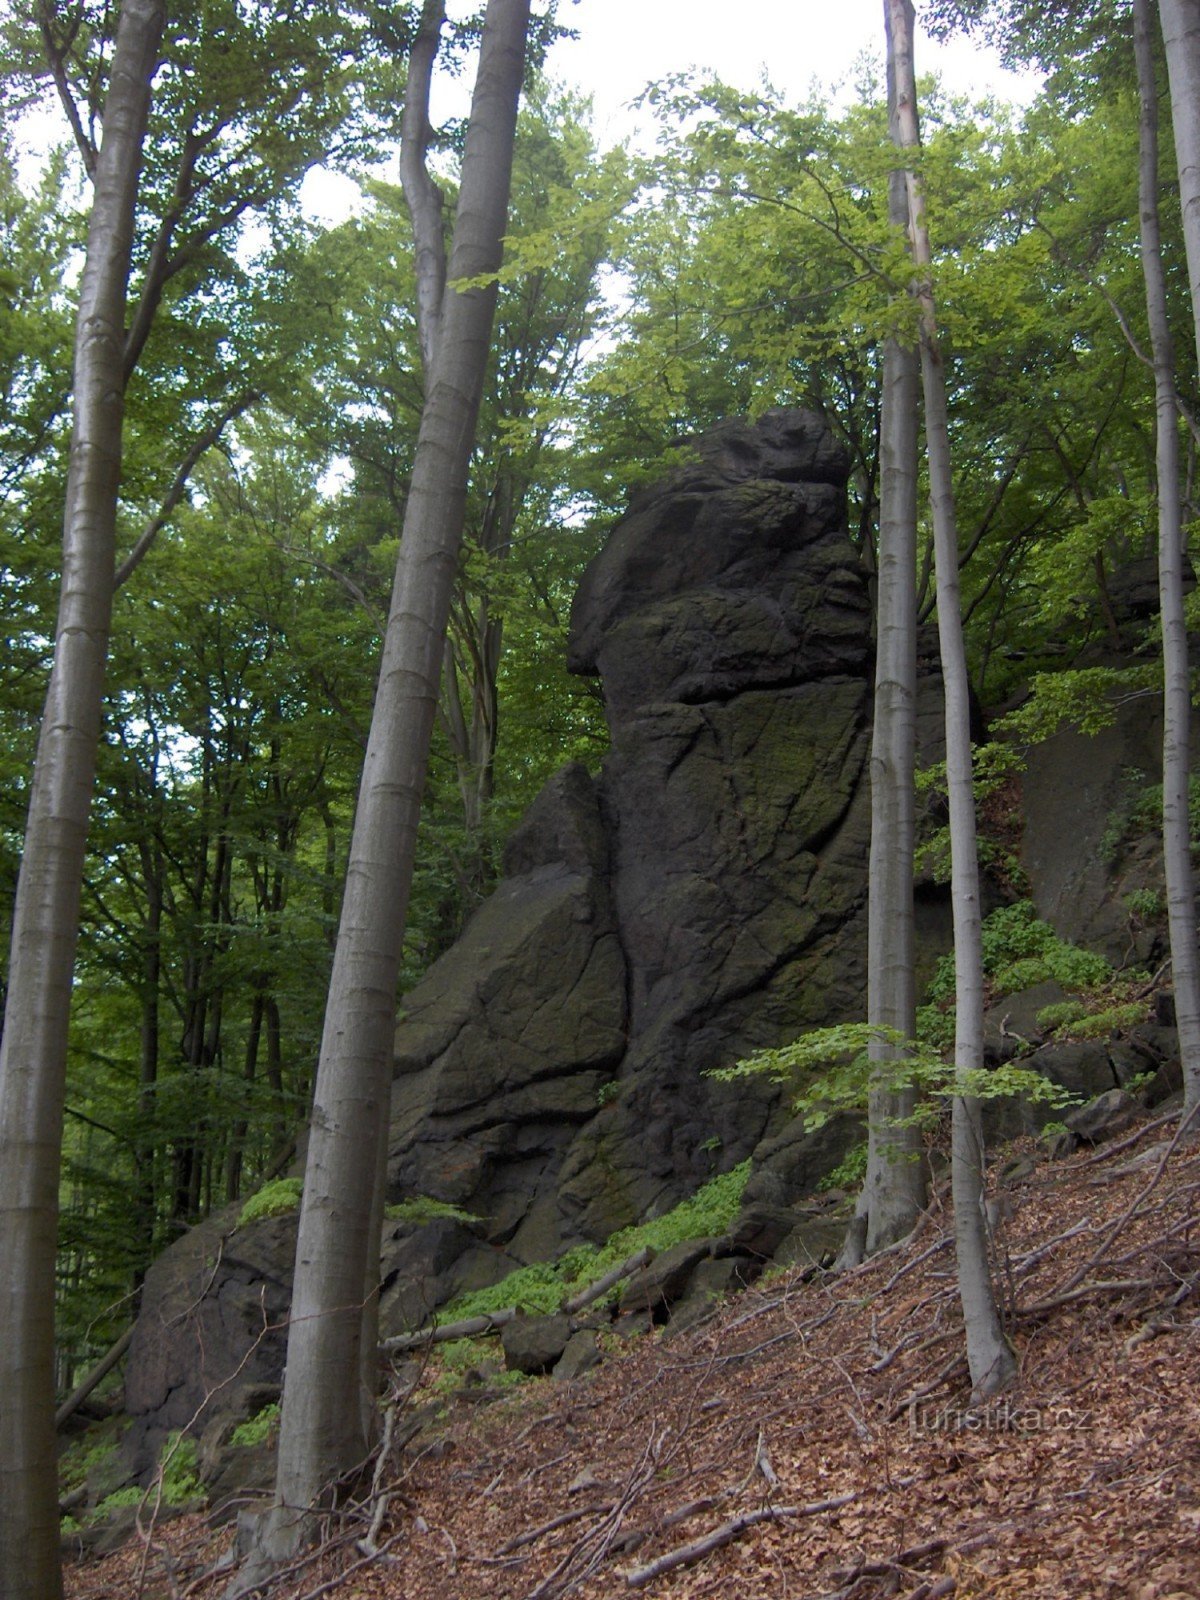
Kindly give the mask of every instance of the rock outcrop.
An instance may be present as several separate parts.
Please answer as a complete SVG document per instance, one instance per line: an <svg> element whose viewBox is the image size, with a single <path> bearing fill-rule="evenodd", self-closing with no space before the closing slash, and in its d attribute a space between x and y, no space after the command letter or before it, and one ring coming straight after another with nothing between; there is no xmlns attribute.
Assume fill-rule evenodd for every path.
<svg viewBox="0 0 1200 1600"><path fill-rule="evenodd" d="M870 620L866 580L845 528L846 459L824 425L807 412L773 411L755 425L727 422L695 442L686 463L638 497L584 577L572 612L570 668L601 675L613 746L597 778L570 766L549 784L507 847L504 882L406 1001L398 1038L389 1174L393 1195L425 1193L478 1214L483 1236L422 1299L554 1253L575 1238L596 1239L668 1206L749 1154L775 1161L781 1190L802 1188L839 1159L837 1142L787 1139L775 1089L715 1084L705 1073L810 1027L861 1013L864 988ZM417 1240L396 1240L384 1321L393 1326L413 1313Z"/></svg>
<svg viewBox="0 0 1200 1600"><path fill-rule="evenodd" d="M570 665L602 678L612 744L598 777L573 764L550 781L508 843L503 882L402 1005L389 1148L389 1199L430 1196L476 1216L394 1225L384 1243L383 1332L400 1332L461 1291L658 1213L750 1155L757 1163L747 1201L786 1207L837 1163L856 1130L844 1119L806 1136L770 1084L717 1084L707 1072L820 1025L863 1013L864 996L871 634L867 582L845 527L846 458L822 422L803 411L773 411L753 425L730 421L694 442L665 480L639 494L584 577L572 614ZM250 1225L222 1248L218 1219L170 1250L152 1273L131 1361L131 1451L143 1473L165 1431L199 1413L196 1428L220 1432L225 1405L204 1395L223 1373L261 1393L281 1372L289 1229L284 1221ZM251 1306L240 1265L274 1249L257 1267L269 1298Z"/></svg>

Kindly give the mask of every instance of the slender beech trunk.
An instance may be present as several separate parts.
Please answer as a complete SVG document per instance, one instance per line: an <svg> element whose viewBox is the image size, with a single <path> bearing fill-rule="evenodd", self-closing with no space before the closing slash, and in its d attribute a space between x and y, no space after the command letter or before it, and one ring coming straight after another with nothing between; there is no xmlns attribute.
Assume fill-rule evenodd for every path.
<svg viewBox="0 0 1200 1600"><path fill-rule="evenodd" d="M920 184L911 168L906 175L910 235L918 279L921 366L934 533L939 639L945 694L946 742L952 864L951 880L956 970L956 1070L961 1074L982 1069L983 989L980 905L970 729L969 686L959 600L957 529L951 471L946 390L930 276L931 253ZM991 1277L984 1200L984 1149L979 1101L958 1093L953 1102L952 1179L959 1284L973 1392L980 1397L998 1391L1016 1375L1015 1355L1001 1328ZM899 143L904 150L917 150L919 138L912 44L913 12L911 0L886 0L894 65Z"/></svg>
<svg viewBox="0 0 1200 1600"><path fill-rule="evenodd" d="M156 1173L157 1157L157 1091L160 1044L160 1003L162 920L164 905L164 865L161 841L156 830L141 843L140 855L147 897L146 923L143 938L142 1007L138 1101L138 1125L135 1135L135 1213L139 1239L139 1279L153 1252L157 1203Z"/></svg>
<svg viewBox="0 0 1200 1600"><path fill-rule="evenodd" d="M1158 141L1157 88L1150 34L1150 0L1135 0L1134 13L1140 104L1140 182L1141 248L1155 376L1156 406L1156 458L1159 516L1159 579L1164 681L1163 811L1164 860L1177 1027L1187 1112L1200 1102L1200 968L1189 826L1189 751L1191 700L1182 576L1184 537L1180 497L1177 405L1173 348L1167 316L1158 209ZM1167 59L1197 348L1200 355L1200 7L1177 0L1159 0Z"/></svg>
<svg viewBox="0 0 1200 1600"><path fill-rule="evenodd" d="M125 0L120 9L80 287L74 363L74 412L64 518L63 573L52 670L41 726L14 917L10 982L0 1064L0 1472L0 1582L5 1600L49 1600L61 1591L54 1415L54 1271L68 1017L89 811L96 765L113 587L124 386L124 322L136 201L149 104L164 20L162 0Z"/></svg>
<svg viewBox="0 0 1200 1600"><path fill-rule="evenodd" d="M362 1373L374 1370L379 1237L399 962L429 742L435 716L445 628L464 516L468 470L490 344L496 296L495 284L458 290L454 284L494 273L501 260L530 0L489 0L466 144L448 281L414 464L354 829L322 1043L300 1222L279 1447L275 1516L258 1537L261 1554L279 1556L299 1540L302 1515L363 1459L369 1441L363 1421L376 1396L362 1394Z"/></svg>
<svg viewBox="0 0 1200 1600"><path fill-rule="evenodd" d="M913 893L915 812L914 785L916 681L916 552L919 359L916 343L904 331L890 335L884 346L880 435L880 502L877 583L877 643L871 772L872 827L869 872L868 1021L911 1038L915 1032ZM867 1172L859 1210L866 1215L865 1250L871 1254L910 1232L926 1200L920 1131L903 1123L914 1112L915 1092L878 1085L870 1093ZM904 173L897 169L889 179L889 219L899 230L907 227L908 207ZM889 117L893 142L899 145L890 9L884 9L889 38L888 65ZM870 1053L883 1071L904 1052L876 1039Z"/></svg>

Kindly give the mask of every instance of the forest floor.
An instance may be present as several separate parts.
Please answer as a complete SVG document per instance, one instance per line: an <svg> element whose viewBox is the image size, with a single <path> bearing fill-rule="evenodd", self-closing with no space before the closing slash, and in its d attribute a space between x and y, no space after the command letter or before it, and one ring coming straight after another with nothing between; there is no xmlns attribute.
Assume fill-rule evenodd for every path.
<svg viewBox="0 0 1200 1600"><path fill-rule="evenodd" d="M443 1422L411 1439L376 1477L389 1497L370 1558L359 1548L373 1506L330 1528L327 1543L261 1593L280 1600L550 1600L641 1593L668 1598L737 1595L739 1600L908 1600L1076 1597L1165 1600L1200 1597L1200 1293L1200 1150L1172 1147L1173 1124L1160 1117L1101 1150L1039 1165L1010 1191L1015 1207L996 1240L1007 1325L1020 1355L1020 1385L982 1409L970 1409L948 1218L938 1202L907 1244L839 1277L778 1276L723 1304L708 1322L672 1339L649 1333L572 1385L533 1379L490 1399L486 1385L448 1400ZM68 1568L68 1600L221 1596L230 1578L205 1571L230 1542L230 1531L194 1514L152 1527L112 1557Z"/></svg>

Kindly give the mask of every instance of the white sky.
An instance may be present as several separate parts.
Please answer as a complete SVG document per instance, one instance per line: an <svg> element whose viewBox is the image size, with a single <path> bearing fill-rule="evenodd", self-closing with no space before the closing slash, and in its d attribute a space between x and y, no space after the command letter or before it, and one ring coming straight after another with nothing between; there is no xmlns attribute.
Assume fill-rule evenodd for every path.
<svg viewBox="0 0 1200 1600"><path fill-rule="evenodd" d="M827 88L853 87L861 57L873 57L882 75L883 0L581 0L561 6L560 21L578 31L579 40L558 44L549 63L552 74L589 91L594 95L598 131L603 142L626 135L621 110L648 82L691 66L710 71L735 86L752 88L766 75L790 100L804 99L814 82ZM916 62L918 74L938 69L958 91L983 94L993 92L1024 99L1020 81L1000 69L994 57L961 40L935 47L917 25Z"/></svg>
<svg viewBox="0 0 1200 1600"><path fill-rule="evenodd" d="M765 76L794 103L804 99L814 85L852 94L863 60L873 60L882 79L883 0L580 0L560 6L560 22L578 31L579 39L558 43L546 64L552 76L593 96L596 132L602 146L617 142L650 143L638 133L651 127L648 115L636 116L629 107L651 81L692 68L714 73L733 86L754 89ZM956 92L1028 100L1032 92L1030 81L1004 72L993 55L960 39L939 47L926 37L917 21L916 60L918 75L937 70ZM341 219L360 197L349 179L321 172L311 175L303 190L307 211L330 222ZM471 71L454 84L434 84L433 120L466 113Z"/></svg>

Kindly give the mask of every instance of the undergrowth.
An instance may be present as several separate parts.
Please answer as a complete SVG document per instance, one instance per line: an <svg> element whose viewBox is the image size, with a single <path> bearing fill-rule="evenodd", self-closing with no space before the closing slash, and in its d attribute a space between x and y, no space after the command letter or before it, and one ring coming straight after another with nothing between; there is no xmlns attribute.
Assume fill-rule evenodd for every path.
<svg viewBox="0 0 1200 1600"><path fill-rule="evenodd" d="M241 1227L260 1219L285 1214L299 1209L302 1191L302 1180L297 1177L288 1177L275 1180L267 1184L248 1199L242 1207L236 1226Z"/></svg>
<svg viewBox="0 0 1200 1600"><path fill-rule="evenodd" d="M657 1253L690 1239L727 1233L736 1217L751 1168L748 1160L703 1185L695 1194L658 1218L617 1231L602 1246L580 1245L553 1261L522 1267L496 1284L460 1297L440 1312L438 1321L444 1323L497 1312L514 1305L527 1314L553 1314L570 1298L647 1245Z"/></svg>

